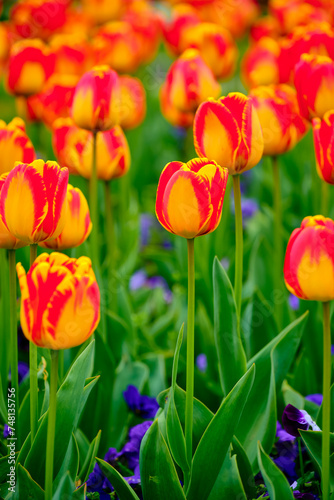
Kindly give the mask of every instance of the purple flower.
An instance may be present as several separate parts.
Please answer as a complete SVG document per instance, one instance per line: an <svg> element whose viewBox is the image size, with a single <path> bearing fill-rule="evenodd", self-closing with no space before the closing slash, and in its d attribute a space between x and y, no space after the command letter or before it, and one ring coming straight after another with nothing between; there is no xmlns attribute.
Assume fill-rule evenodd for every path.
<svg viewBox="0 0 334 500"><path fill-rule="evenodd" d="M18 375L19 383L21 383L26 376L27 376L29 372L29 368L28 364L22 361L19 361L18 364Z"/></svg>
<svg viewBox="0 0 334 500"><path fill-rule="evenodd" d="M323 399L323 395L321 394L313 394L306 396L305 399L310 401L314 403L319 406L321 406Z"/></svg>
<svg viewBox="0 0 334 500"><path fill-rule="evenodd" d="M172 300L172 293L168 286L166 280L161 276L156 276L148 277L146 272L144 269L140 269L133 274L130 279L129 284L129 288L131 291L135 291L145 287L149 289L162 288L164 292L164 298L167 303L170 303Z"/></svg>
<svg viewBox="0 0 334 500"><path fill-rule="evenodd" d="M147 396L141 395L136 387L130 384L123 393L124 398L131 411L132 411L144 419L150 419L154 418L159 408L159 404L157 402L155 398Z"/></svg>
<svg viewBox="0 0 334 500"><path fill-rule="evenodd" d="M129 288L131 291L135 291L145 286L147 278L147 274L146 274L145 270L141 269L137 271L131 276L129 283Z"/></svg>
<svg viewBox="0 0 334 500"><path fill-rule="evenodd" d="M208 364L207 360L207 356L203 353L202 353L198 355L196 359L196 365L199 370L200 371L204 373L205 372L206 372Z"/></svg>
<svg viewBox="0 0 334 500"><path fill-rule="evenodd" d="M140 217L140 227L141 243L141 247L144 247L148 245L150 241L151 237L151 230L155 222L155 220L151 214L147 213L143 213Z"/></svg>
<svg viewBox="0 0 334 500"><path fill-rule="evenodd" d="M334 345L331 345L331 354L333 357L334 353Z"/></svg>
<svg viewBox="0 0 334 500"><path fill-rule="evenodd" d="M100 500L110 500L110 494L109 494L104 491L104 487L105 477L102 472L98 464L96 463L95 465L92 473L90 473L89 477L86 483L88 492L95 492L99 493L100 497Z"/></svg>
<svg viewBox="0 0 334 500"><path fill-rule="evenodd" d="M136 468L139 466L139 453L141 442L145 434L151 425L153 421L146 421L141 424L139 424L131 428L129 432L129 440L124 446L119 454L126 458L128 464L128 468L135 470L137 469L139 475L139 469Z"/></svg>
<svg viewBox="0 0 334 500"><path fill-rule="evenodd" d="M293 492L294 498L306 500L316 500L318 497L311 493L302 493L296 490L296 491Z"/></svg>
<svg viewBox="0 0 334 500"><path fill-rule="evenodd" d="M251 198L247 198L242 196L241 201L241 207L242 211L243 221L244 222L252 218L259 209L259 207L257 201ZM235 212L235 208L234 203L232 203L231 208L232 213L234 214ZM233 194L232 192L232 196L233 198Z"/></svg>
<svg viewBox="0 0 334 500"><path fill-rule="evenodd" d="M276 435L276 436L280 442L290 441L294 441L295 437L284 430L279 422L277 420Z"/></svg>
<svg viewBox="0 0 334 500"><path fill-rule="evenodd" d="M299 410L289 403L285 408L282 417L282 421L284 429L290 434L297 437L300 436L298 429L307 430L311 427L312 430L320 431L319 427L313 421L308 413L304 410Z"/></svg>
<svg viewBox="0 0 334 500"><path fill-rule="evenodd" d="M227 270L228 270L228 269L230 265L230 261L227 257L223 257L220 262L224 269Z"/></svg>
<svg viewBox="0 0 334 500"><path fill-rule="evenodd" d="M4 438L8 438L10 434L10 429L8 425L6 423L4 426L3 436Z"/></svg>
<svg viewBox="0 0 334 500"><path fill-rule="evenodd" d="M291 309L295 311L299 309L299 298L292 294L290 294L289 297L288 302L289 300L289 304L291 308Z"/></svg>

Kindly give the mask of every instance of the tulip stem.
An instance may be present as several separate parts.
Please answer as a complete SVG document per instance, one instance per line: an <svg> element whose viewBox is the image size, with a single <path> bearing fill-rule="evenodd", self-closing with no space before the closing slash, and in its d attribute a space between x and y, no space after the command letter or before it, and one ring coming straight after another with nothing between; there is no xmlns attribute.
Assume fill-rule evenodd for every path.
<svg viewBox="0 0 334 500"><path fill-rule="evenodd" d="M48 416L47 438L46 453L46 461L45 484L45 500L52 500L53 478L54 452L55 431L56 425L56 401L57 391L58 369L59 350L51 350L51 369L50 392L50 398Z"/></svg>
<svg viewBox="0 0 334 500"><path fill-rule="evenodd" d="M281 199L280 178L280 174L277 156L272 156L273 182L274 228L274 290L276 290L277 295L283 291L283 243L282 238L283 234L282 227L282 212ZM277 300L276 307L276 318L279 331L282 329L283 304L283 300Z"/></svg>
<svg viewBox="0 0 334 500"><path fill-rule="evenodd" d="M104 182L105 190L105 215L106 229L107 251L108 270L109 284L111 295L112 302L111 305L111 310L115 312L117 309L117 301L116 278L115 273L116 265L116 248L115 229L113 217L113 209L111 195L111 184L108 180Z"/></svg>
<svg viewBox="0 0 334 500"><path fill-rule="evenodd" d="M185 431L186 451L188 463L191 468L192 460L192 448L193 426L193 408L194 386L194 327L195 305L195 274L194 251L194 239L187 239L188 249L188 309L187 332L187 357L186 380L186 395L185 418ZM185 477L185 488L187 490L189 478Z"/></svg>
<svg viewBox="0 0 334 500"><path fill-rule="evenodd" d="M31 439L31 443L32 445L37 431L38 413L38 391L37 368L37 346L33 342L29 342L29 365L30 387L30 417ZM37 257L37 244L31 244L30 247L30 268Z"/></svg>
<svg viewBox="0 0 334 500"><path fill-rule="evenodd" d="M92 169L89 187L90 193L90 208L92 224L93 225L91 235L91 250L93 265L94 267L98 266L98 231L99 233L98 220L97 189L98 189L97 174L97 136L98 132L94 130L93 135L93 148L92 165Z"/></svg>
<svg viewBox="0 0 334 500"><path fill-rule="evenodd" d="M330 403L331 405L330 397L331 375L331 342L330 319L330 302L324 302L323 305L323 393L322 416L322 488L323 500L329 500L330 486Z"/></svg>
<svg viewBox="0 0 334 500"><path fill-rule="evenodd" d="M243 231L242 214L241 201L240 178L239 174L232 176L233 182L234 197L235 211L235 227L236 239L235 262L235 277L234 288L237 311L237 314L240 319L241 309L242 289L243 267Z"/></svg>
<svg viewBox="0 0 334 500"><path fill-rule="evenodd" d="M323 181L322 180L321 197L321 214L326 217L330 216L329 215L328 213L329 197L329 186L327 182Z"/></svg>
<svg viewBox="0 0 334 500"><path fill-rule="evenodd" d="M11 387L14 391L13 399L15 400L15 406L19 411L19 393L18 370L18 354L17 331L17 309L16 302L17 298L16 283L16 270L15 266L16 262L16 257L14 248L8 251L9 265L9 292L10 298L10 328L11 350ZM19 441L19 435L18 420L16 417L15 435ZM20 443L17 441L18 447Z"/></svg>

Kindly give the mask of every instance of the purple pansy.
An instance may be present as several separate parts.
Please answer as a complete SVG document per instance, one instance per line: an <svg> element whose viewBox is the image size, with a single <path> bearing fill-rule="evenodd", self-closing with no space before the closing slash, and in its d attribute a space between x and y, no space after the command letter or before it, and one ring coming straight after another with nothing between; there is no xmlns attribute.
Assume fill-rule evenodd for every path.
<svg viewBox="0 0 334 500"><path fill-rule="evenodd" d="M317 394L318 393L314 394L308 395L304 398L314 403L319 406L323 405L322 404L323 399L323 395L321 394Z"/></svg>
<svg viewBox="0 0 334 500"><path fill-rule="evenodd" d="M8 438L10 434L10 429L8 425L6 423L4 426L3 436L4 438Z"/></svg>
<svg viewBox="0 0 334 500"><path fill-rule="evenodd" d="M242 196L241 201L241 206L243 219L243 223L247 222L250 218L252 218L259 209L259 206L256 200L251 198L247 198ZM231 210L233 214L235 210L234 203L231 206ZM232 192L232 196L233 198L233 194Z"/></svg>
<svg viewBox="0 0 334 500"><path fill-rule="evenodd" d="M137 414L139 416L144 419L150 419L154 418L159 408L159 404L157 402L155 398L143 395L141 395L136 387L130 384L124 392L123 391L123 396L130 410Z"/></svg>
<svg viewBox="0 0 334 500"><path fill-rule="evenodd" d="M319 431L320 429L311 418L309 414L304 410L300 410L289 403L285 408L283 412L282 419L283 426L286 431L290 434L297 437L299 436L299 429L306 430L310 428L315 431Z"/></svg>
<svg viewBox="0 0 334 500"><path fill-rule="evenodd" d="M206 372L208 364L206 354L202 353L198 355L196 359L196 365L199 370L200 371L204 373L205 372Z"/></svg>
<svg viewBox="0 0 334 500"><path fill-rule="evenodd" d="M299 309L299 305L300 303L299 298L292 294L290 294L288 299L291 309L295 311Z"/></svg>
<svg viewBox="0 0 334 500"><path fill-rule="evenodd" d="M171 303L173 295L165 279L161 276L155 276L149 277L144 269L138 269L131 277L129 283L129 290L134 291L144 288L153 289L157 288L161 288L164 292L164 298L167 303Z"/></svg>

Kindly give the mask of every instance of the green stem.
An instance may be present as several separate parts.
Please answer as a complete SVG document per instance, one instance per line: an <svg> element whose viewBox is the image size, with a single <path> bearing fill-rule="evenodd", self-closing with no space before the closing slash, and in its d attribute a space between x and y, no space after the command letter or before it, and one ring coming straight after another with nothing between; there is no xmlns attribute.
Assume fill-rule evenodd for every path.
<svg viewBox="0 0 334 500"><path fill-rule="evenodd" d="M280 178L280 174L277 156L272 156L273 178L273 194L274 216L274 288L279 294L283 289L283 245L282 214L281 197ZM282 328L283 300L278 300L276 304L276 315L277 323L280 332Z"/></svg>
<svg viewBox="0 0 334 500"><path fill-rule="evenodd" d="M304 467L302 454L302 450L301 437L297 438L298 446L299 456L300 468L301 474L301 478L304 474Z"/></svg>
<svg viewBox="0 0 334 500"><path fill-rule="evenodd" d="M11 248L8 252L9 262L9 284L10 306L10 328L11 350L11 386L15 391L15 405L17 409L17 413L15 433L18 440L19 438L19 424L18 420L19 400L18 364L18 354L17 331L17 309L16 302L17 298L16 283L16 270L15 266L16 262L15 250Z"/></svg>
<svg viewBox="0 0 334 500"><path fill-rule="evenodd" d="M46 461L45 484L45 500L52 500L53 478L54 450L55 433L56 423L56 397L57 391L58 369L59 350L51 350L51 369L50 392L50 398L48 416L47 441L46 452Z"/></svg>
<svg viewBox="0 0 334 500"><path fill-rule="evenodd" d="M64 350L60 350L59 355L59 361L58 359L59 367L59 378L60 384L62 383L64 376Z"/></svg>
<svg viewBox="0 0 334 500"><path fill-rule="evenodd" d="M31 443L32 445L37 431L38 415L38 391L37 368L37 346L33 342L29 342L29 364L30 386L30 416L31 438ZM37 256L37 244L31 244L30 247L30 265L31 267Z"/></svg>
<svg viewBox="0 0 334 500"><path fill-rule="evenodd" d="M193 408L194 386L194 327L195 305L195 274L194 251L194 239L187 239L188 249L188 309L187 332L187 356L186 379L186 395L185 418L185 431L186 451L188 463L191 470L192 454L193 420ZM188 485L189 478L185 478L185 490Z"/></svg>
<svg viewBox="0 0 334 500"><path fill-rule="evenodd" d="M323 305L323 383L322 426L322 490L322 500L329 500L330 489L330 397L331 375L331 342L330 319L330 302L324 302Z"/></svg>
<svg viewBox="0 0 334 500"><path fill-rule="evenodd" d="M328 217L329 195L329 186L327 182L323 181L322 180L321 193L321 214L326 217Z"/></svg>
<svg viewBox="0 0 334 500"><path fill-rule="evenodd" d="M90 210L91 218L93 226L91 234L91 250L93 265L94 267L98 265L98 236L99 232L98 221L97 188L98 190L97 171L97 132L93 132L93 148L92 169L89 187L90 203Z"/></svg>
<svg viewBox="0 0 334 500"><path fill-rule="evenodd" d="M241 202L240 179L240 175L235 175L232 177L233 181L234 198L235 210L235 228L236 238L235 261L235 278L234 287L236 304L238 317L240 318L241 309L242 289L243 267L243 234L242 215Z"/></svg>
<svg viewBox="0 0 334 500"><path fill-rule="evenodd" d="M113 209L111 195L111 183L107 181L104 182L105 192L105 226L107 245L108 278L109 283L109 287L111 294L111 310L115 312L117 310L116 269L116 257L117 259L116 244L115 229L113 217Z"/></svg>

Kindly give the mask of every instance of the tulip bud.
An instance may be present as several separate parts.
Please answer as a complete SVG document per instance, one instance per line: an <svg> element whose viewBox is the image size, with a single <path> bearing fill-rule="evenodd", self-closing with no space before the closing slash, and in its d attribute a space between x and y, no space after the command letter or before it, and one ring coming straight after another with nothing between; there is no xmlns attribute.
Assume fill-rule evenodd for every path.
<svg viewBox="0 0 334 500"><path fill-rule="evenodd" d="M164 40L168 50L174 55L179 56L182 52L181 45L183 36L188 27L196 25L200 23L200 18L198 12L191 6L187 4L180 4L175 7L172 12L172 19L168 23L165 19L162 25Z"/></svg>
<svg viewBox="0 0 334 500"><path fill-rule="evenodd" d="M330 184L334 184L334 111L328 111L324 116L322 120L319 118L315 118L312 120L314 144L315 150L317 171L321 179Z"/></svg>
<svg viewBox="0 0 334 500"><path fill-rule="evenodd" d="M262 157L264 145L260 121L250 99L240 93L231 93L226 97L221 97L218 101L210 100L203 103L196 112L194 123L194 143L196 152L200 156L214 160L220 165L227 168L231 175L239 174L254 167Z"/></svg>
<svg viewBox="0 0 334 500"><path fill-rule="evenodd" d="M64 227L66 214L66 195L68 180L68 170L60 168L57 163L51 161L46 163L42 160L36 160L29 164L19 163L9 173L5 181L0 194L0 216L7 229L17 238L29 244L37 243L51 237L57 237Z"/></svg>
<svg viewBox="0 0 334 500"><path fill-rule="evenodd" d="M93 19L96 24L103 24L109 21L120 18L122 14L124 7L124 0L83 0L83 9L91 19Z"/></svg>
<svg viewBox="0 0 334 500"><path fill-rule="evenodd" d="M191 111L185 112L180 110L173 106L170 100L170 97L167 92L166 85L162 85L159 95L160 99L160 103L161 111L166 120L174 126L177 127L188 128L192 126L195 114L195 113Z"/></svg>
<svg viewBox="0 0 334 500"><path fill-rule="evenodd" d="M284 275L285 283L289 291L301 299L310 300L314 300L326 302L334 299L334 221L320 215L313 217L308 217L304 218L300 228L294 230L289 240L287 247L284 265Z"/></svg>
<svg viewBox="0 0 334 500"><path fill-rule="evenodd" d="M250 91L249 96L258 115L262 129L264 142L264 155L275 155L282 154L293 148L306 132L308 127L306 121L301 117L298 104L296 90L285 84L280 85L262 86L255 88Z"/></svg>
<svg viewBox="0 0 334 500"><path fill-rule="evenodd" d="M98 325L100 317L100 293L92 267L90 259L84 256L78 259L70 258L60 253L54 252L50 255L44 253L37 257L27 274L21 264L17 263L17 271L21 293L21 302L20 319L23 332L27 339L38 346L55 350L70 348L84 343L92 334Z"/></svg>
<svg viewBox="0 0 334 500"><path fill-rule="evenodd" d="M58 34L53 36L50 42L50 45L55 54L55 73L66 75L82 76L83 73L93 66L93 57L92 50L85 37L79 34L74 32L74 34Z"/></svg>
<svg viewBox="0 0 334 500"><path fill-rule="evenodd" d="M170 232L189 239L212 232L216 229L220 221L224 197L228 175L228 171L215 163L205 158L197 158L185 163L175 161L167 164L161 174L157 190L156 207L156 214L159 221L164 228Z"/></svg>
<svg viewBox="0 0 334 500"><path fill-rule="evenodd" d="M268 37L263 37L246 51L241 64L241 76L244 84L248 89L262 85L277 84L281 82L279 65L280 45L277 41Z"/></svg>
<svg viewBox="0 0 334 500"><path fill-rule="evenodd" d="M120 77L121 93L120 125L124 129L131 129L140 125L144 119L146 114L146 94L143 85L139 79L125 75Z"/></svg>
<svg viewBox="0 0 334 500"><path fill-rule="evenodd" d="M2 221L1 216L0 217L0 248L3 249L17 249L22 247L26 245L27 244L23 242L10 233ZM8 174L9 173L6 173L0 176L0 197L1 195L1 191Z"/></svg>
<svg viewBox="0 0 334 500"><path fill-rule="evenodd" d="M96 66L90 71L84 74L78 83L74 95L72 109L72 117L75 123L78 127L96 132L111 129L119 120L120 101L121 97L119 78L116 72L112 70L107 66Z"/></svg>
<svg viewBox="0 0 334 500"><path fill-rule="evenodd" d="M45 83L54 71L55 63L55 56L41 40L37 39L25 40L16 42L12 47L10 53L8 71L8 79L7 83L9 92L16 95L22 95L27 96L38 93L41 91Z"/></svg>
<svg viewBox="0 0 334 500"><path fill-rule="evenodd" d="M35 159L36 155L32 144L26 133L25 125L22 119L17 117L15 118L7 125L4 121L0 120L0 156L1 160L0 167L0 174L8 172L14 168L14 164L18 161L24 163L30 163Z"/></svg>

